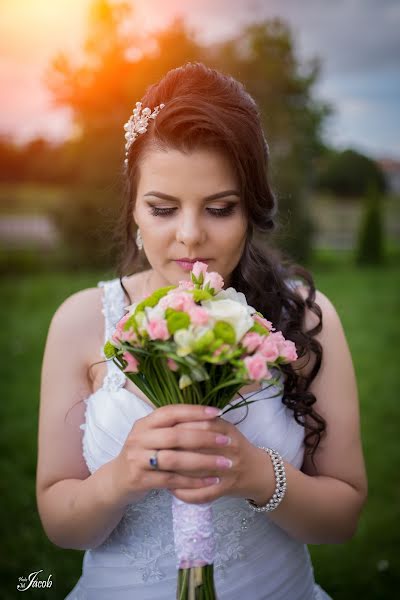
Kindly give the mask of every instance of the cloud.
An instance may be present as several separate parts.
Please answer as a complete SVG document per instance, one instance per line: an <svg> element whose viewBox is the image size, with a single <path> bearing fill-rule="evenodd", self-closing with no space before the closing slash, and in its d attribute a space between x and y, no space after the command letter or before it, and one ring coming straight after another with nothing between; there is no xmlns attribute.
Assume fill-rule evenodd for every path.
<svg viewBox="0 0 400 600"><path fill-rule="evenodd" d="M371 148L388 148L397 153L399 145L396 139L394 121L400 121L400 34L400 0L185 0L135 0L132 31L148 32L162 28L176 16L182 15L201 41L207 43L235 35L243 25L279 16L289 24L293 33L297 54L304 60L317 56L321 58L322 70L316 93L336 106L337 111L329 128L331 140L339 139L350 144L369 143ZM87 10L90 0L59 0L50 6L48 0L2 0L3 15L0 24L0 74L4 99L0 114L0 130L19 131L23 122L23 130L28 136L28 123L37 130L67 132L69 125L65 114L49 109L49 96L43 86L42 77L50 59L60 50L65 49L69 55L80 46L84 35ZM370 134L372 121L374 129L374 140Z"/></svg>
<svg viewBox="0 0 400 600"><path fill-rule="evenodd" d="M175 0L167 3L163 0L154 0L150 3L138 1L135 5L135 20L148 30L160 27L178 14L183 15L188 24L193 26L202 40L211 41L235 34L243 24L275 17L281 17L291 25L299 50L304 57L321 56L327 74L348 74L356 72L377 70L383 66L388 67L397 67L400 51L400 2L396 0L199 0L187 0L183 3Z"/></svg>

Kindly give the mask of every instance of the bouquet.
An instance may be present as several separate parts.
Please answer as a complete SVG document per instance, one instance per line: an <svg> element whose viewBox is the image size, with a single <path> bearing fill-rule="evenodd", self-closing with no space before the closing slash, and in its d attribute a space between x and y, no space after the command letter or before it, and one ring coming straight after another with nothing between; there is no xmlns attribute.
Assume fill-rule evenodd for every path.
<svg viewBox="0 0 400 600"><path fill-rule="evenodd" d="M282 390L279 378L274 377L273 372L280 369L280 365L298 359L294 343L285 339L261 313L247 304L244 294L231 287L225 290L223 278L216 272L207 272L208 265L199 261L194 263L189 280L181 280L178 286L169 286L158 289L147 298L128 307L126 315L117 323L115 331L104 347L105 358L113 360L151 401L156 408L168 404L182 403L207 405L224 409L240 389L247 384L266 381ZM216 596L213 577L213 566L215 547L212 523L212 503L189 504L173 496L172 503L173 522L178 574L177 600L214 600ZM226 412L256 401L245 399L228 408Z"/></svg>

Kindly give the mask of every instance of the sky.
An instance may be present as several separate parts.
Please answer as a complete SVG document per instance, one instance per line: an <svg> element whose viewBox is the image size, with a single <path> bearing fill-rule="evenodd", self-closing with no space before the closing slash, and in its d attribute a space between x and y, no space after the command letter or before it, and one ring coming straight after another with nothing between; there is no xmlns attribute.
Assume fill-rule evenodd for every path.
<svg viewBox="0 0 400 600"><path fill-rule="evenodd" d="M233 36L244 24L280 16L292 29L297 55L302 63L318 55L323 67L314 95L331 103L335 110L326 127L326 140L339 148L352 147L373 157L400 158L400 0L131 0L134 10L133 27L147 33L165 27L176 15L182 15L201 43L209 43ZM51 59L60 51L77 58L85 36L88 10L92 0L0 0L0 134L8 134L20 143L40 134L58 141L71 134L71 118L67 110L55 109L44 82L44 76Z"/></svg>

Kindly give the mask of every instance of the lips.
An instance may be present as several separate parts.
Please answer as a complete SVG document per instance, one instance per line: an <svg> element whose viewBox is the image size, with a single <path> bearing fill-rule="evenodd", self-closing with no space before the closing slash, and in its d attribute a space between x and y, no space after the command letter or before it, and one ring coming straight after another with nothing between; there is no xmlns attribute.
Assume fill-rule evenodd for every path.
<svg viewBox="0 0 400 600"><path fill-rule="evenodd" d="M175 259L179 262L183 262L187 263L204 262L209 260L211 259L203 258L197 258L193 259L187 258L183 258L179 259Z"/></svg>
<svg viewBox="0 0 400 600"><path fill-rule="evenodd" d="M175 262L185 271L191 271L193 267L194 263L198 261L206 263L210 259L177 259Z"/></svg>

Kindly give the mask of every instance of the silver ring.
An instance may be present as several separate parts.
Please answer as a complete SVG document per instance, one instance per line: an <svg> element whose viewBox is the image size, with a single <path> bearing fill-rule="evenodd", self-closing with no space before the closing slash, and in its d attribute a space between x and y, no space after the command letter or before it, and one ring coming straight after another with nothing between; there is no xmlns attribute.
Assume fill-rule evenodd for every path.
<svg viewBox="0 0 400 600"><path fill-rule="evenodd" d="M152 469L156 470L160 470L159 466L158 461L157 455L160 450L161 449L157 449L155 452L155 454L149 459L149 463Z"/></svg>

